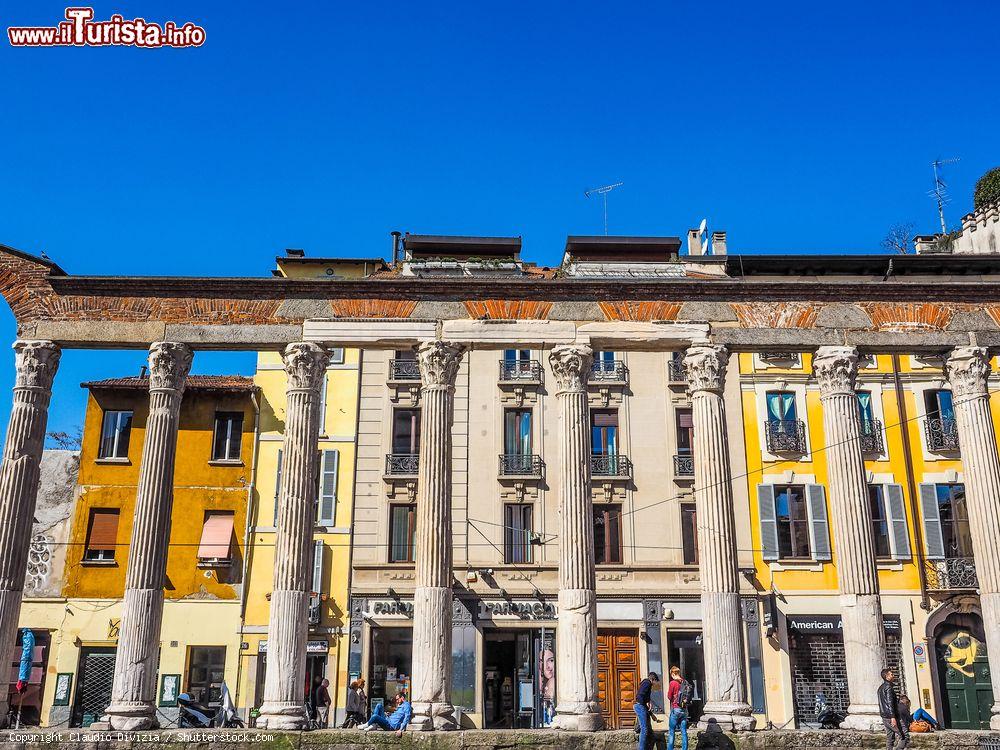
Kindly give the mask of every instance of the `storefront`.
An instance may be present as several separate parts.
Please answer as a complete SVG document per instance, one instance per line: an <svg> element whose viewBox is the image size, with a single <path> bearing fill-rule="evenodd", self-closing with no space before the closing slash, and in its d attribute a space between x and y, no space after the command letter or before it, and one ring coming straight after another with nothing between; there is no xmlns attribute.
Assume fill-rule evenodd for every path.
<svg viewBox="0 0 1000 750"><path fill-rule="evenodd" d="M51 636L49 630L31 629L28 644L28 654L23 653L27 628L22 628L17 630L17 645L12 651L12 660L9 671L8 698L8 705L14 713L15 726L39 726L42 718L41 713ZM17 691L18 682L22 682L22 691ZM26 674L26 679L19 680L22 673Z"/></svg>
<svg viewBox="0 0 1000 750"><path fill-rule="evenodd" d="M306 669L303 681L303 693L305 700L311 704L313 699L312 694L316 687L327 675L327 665L329 654L329 644L327 640L319 639L307 641ZM264 638L258 642L258 651L254 682L255 693L254 698L254 706L259 706L263 703L267 661L268 641ZM331 687L331 696L335 690Z"/></svg>

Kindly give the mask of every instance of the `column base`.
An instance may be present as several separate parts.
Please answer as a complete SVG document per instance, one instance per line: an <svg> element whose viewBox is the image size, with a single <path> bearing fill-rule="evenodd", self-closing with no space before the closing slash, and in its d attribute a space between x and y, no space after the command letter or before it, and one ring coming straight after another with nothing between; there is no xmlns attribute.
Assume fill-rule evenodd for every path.
<svg viewBox="0 0 1000 750"><path fill-rule="evenodd" d="M307 713L304 704L291 702L265 702L260 709L260 714L256 721L258 727L274 730L300 731L306 729L309 723Z"/></svg>
<svg viewBox="0 0 1000 750"><path fill-rule="evenodd" d="M840 729L846 729L864 731L884 731L884 726L883 721L878 708L877 704L851 704L848 710L848 714L844 721L840 724Z"/></svg>
<svg viewBox="0 0 1000 750"><path fill-rule="evenodd" d="M604 722L598 705L584 706L580 712L564 712L558 708L549 728L565 731L596 732L604 729Z"/></svg>
<svg viewBox="0 0 1000 750"><path fill-rule="evenodd" d="M107 723L110 729L120 731L141 731L159 728L155 708L151 703L141 702L120 702L109 705L101 721Z"/></svg>
<svg viewBox="0 0 1000 750"><path fill-rule="evenodd" d="M996 713L992 715L990 722L990 731L1000 731L1000 713Z"/></svg>
<svg viewBox="0 0 1000 750"><path fill-rule="evenodd" d="M454 707L449 703L412 703L413 716L408 727L411 731L451 731L459 728L456 720Z"/></svg>
<svg viewBox="0 0 1000 750"><path fill-rule="evenodd" d="M746 703L730 703L718 702L706 704L698 724L698 728L707 732L729 732L752 731L756 726L756 720L752 715L752 708Z"/></svg>

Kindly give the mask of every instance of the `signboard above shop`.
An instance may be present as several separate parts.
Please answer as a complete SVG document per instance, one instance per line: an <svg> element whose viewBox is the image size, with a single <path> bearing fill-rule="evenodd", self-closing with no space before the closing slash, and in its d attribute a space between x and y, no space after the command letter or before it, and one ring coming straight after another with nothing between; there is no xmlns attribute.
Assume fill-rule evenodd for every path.
<svg viewBox="0 0 1000 750"><path fill-rule="evenodd" d="M323 640L309 640L306 645L306 652L315 654L318 653L328 653L329 649L329 645L327 641ZM267 653L268 641L266 640L261 640L258 645L258 652L262 654Z"/></svg>
<svg viewBox="0 0 1000 750"><path fill-rule="evenodd" d="M836 615L796 615L786 614L787 630L802 634L810 633L823 634L842 634L843 630L842 616ZM897 634L901 633L901 621L899 615L883 615L883 622L885 633Z"/></svg>
<svg viewBox="0 0 1000 750"><path fill-rule="evenodd" d="M557 607L555 603L543 602L535 600L509 601L505 600L495 601L482 600L478 602L478 619L483 620L510 619L527 620L555 620L557 616Z"/></svg>

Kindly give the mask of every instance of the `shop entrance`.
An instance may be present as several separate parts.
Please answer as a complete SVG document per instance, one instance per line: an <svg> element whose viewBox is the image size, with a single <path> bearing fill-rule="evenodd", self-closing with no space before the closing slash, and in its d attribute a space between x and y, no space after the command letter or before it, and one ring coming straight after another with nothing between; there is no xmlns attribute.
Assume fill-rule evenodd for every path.
<svg viewBox="0 0 1000 750"><path fill-rule="evenodd" d="M307 654L306 661L306 676L305 685L307 686L306 699L313 715L315 718L317 705L316 698L316 691L322 681L326 676L327 654L317 654ZM331 699L334 707L336 704L336 696L332 694L332 690L333 686L331 684Z"/></svg>
<svg viewBox="0 0 1000 750"><path fill-rule="evenodd" d="M970 614L952 614L935 632L935 645L938 675L944 711L944 726L956 729L988 729L993 701L993 695L985 640L982 622L978 615Z"/></svg>
<svg viewBox="0 0 1000 750"><path fill-rule="evenodd" d="M371 630L371 658L369 670L369 711L373 710L375 705L386 703L401 690L410 693L410 673L412 661L412 628L376 627Z"/></svg>
<svg viewBox="0 0 1000 750"><path fill-rule="evenodd" d="M639 683L639 649L638 630L605 630L598 632L597 641L598 683L598 696L605 725L609 729L632 728L636 722L636 717L633 706Z"/></svg>
<svg viewBox="0 0 1000 750"><path fill-rule="evenodd" d="M555 694L555 674L554 633L551 629L529 630L508 630L484 629L484 691L483 704L485 728L536 728L548 725L552 717Z"/></svg>
<svg viewBox="0 0 1000 750"><path fill-rule="evenodd" d="M665 697L670 667L676 666L680 668L682 676L691 683L693 690L692 702L689 710L690 720L689 725L695 723L700 719L704 704L704 659L701 633L696 631L669 631L667 637L667 659L664 665L665 675L661 675Z"/></svg>
<svg viewBox="0 0 1000 750"><path fill-rule="evenodd" d="M16 686L20 672L23 647L24 629L18 629L17 647L12 650L12 659L7 689L9 709L14 715L11 725L26 726L39 726L41 722L41 711L50 642L50 632L43 630L31 630L35 645L31 652L31 667L26 689L23 693L17 693Z"/></svg>
<svg viewBox="0 0 1000 750"><path fill-rule="evenodd" d="M75 697L70 725L74 727L88 727L100 717L110 703L114 674L116 655L116 647L86 647L81 649Z"/></svg>

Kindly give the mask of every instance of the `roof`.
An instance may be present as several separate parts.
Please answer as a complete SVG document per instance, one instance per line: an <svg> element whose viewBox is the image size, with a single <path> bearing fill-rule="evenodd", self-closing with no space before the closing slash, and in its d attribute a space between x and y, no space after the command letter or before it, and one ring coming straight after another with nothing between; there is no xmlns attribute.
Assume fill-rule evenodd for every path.
<svg viewBox="0 0 1000 750"><path fill-rule="evenodd" d="M829 255L749 254L714 256L725 263L727 274L734 278L746 276L821 276L825 275L856 276L951 275L955 276L993 274L1000 274L1000 254L988 255L964 254L833 254ZM713 256L705 256L698 261L711 261Z"/></svg>
<svg viewBox="0 0 1000 750"><path fill-rule="evenodd" d="M186 385L186 390L241 392L249 393L258 390L251 377L230 375L192 375L187 378ZM96 390L148 390L150 381L148 377L121 377L81 383L81 387Z"/></svg>
<svg viewBox="0 0 1000 750"><path fill-rule="evenodd" d="M61 267L42 253L42 255L36 255L23 251L17 249L4 244L0 243L0 250L4 251L22 259L37 263L46 266L50 268L53 275L66 276L67 274Z"/></svg>
<svg viewBox="0 0 1000 750"><path fill-rule="evenodd" d="M439 253L491 255L511 255L521 252L521 237L491 237L436 235L416 235L407 233L403 238L404 249L410 254Z"/></svg>
<svg viewBox="0 0 1000 750"><path fill-rule="evenodd" d="M575 258L590 260L633 262L637 260L661 261L678 260L675 256L680 252L681 240L677 237L583 236L567 236L565 253Z"/></svg>
<svg viewBox="0 0 1000 750"><path fill-rule="evenodd" d="M366 263L387 265L385 259L378 257L368 257L364 258L354 257L343 257L329 256L315 257L293 256L276 256L276 262L285 263L319 264L328 263L346 263L357 264Z"/></svg>

